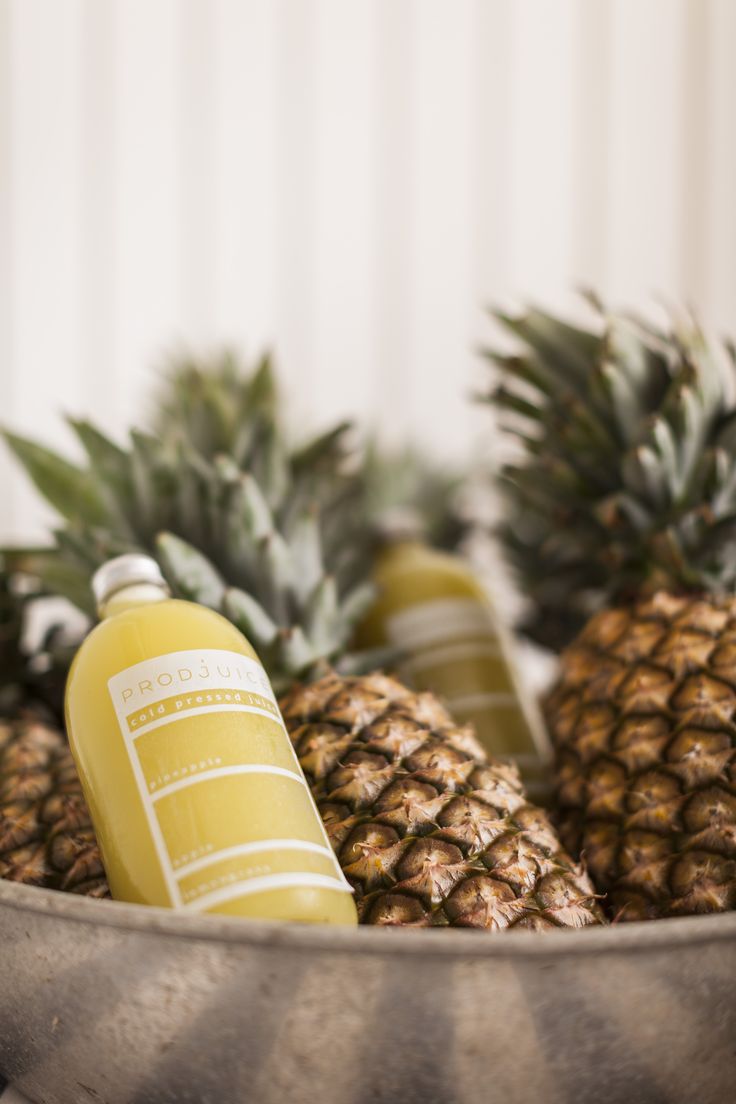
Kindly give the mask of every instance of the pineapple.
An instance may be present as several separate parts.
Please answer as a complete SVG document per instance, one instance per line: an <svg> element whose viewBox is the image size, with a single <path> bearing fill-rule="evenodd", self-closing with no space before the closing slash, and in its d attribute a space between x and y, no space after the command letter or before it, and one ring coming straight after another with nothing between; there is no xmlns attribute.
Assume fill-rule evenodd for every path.
<svg viewBox="0 0 736 1104"><path fill-rule="evenodd" d="M8 879L98 897L109 895L101 860L80 785L59 716L64 672L53 666L39 672L37 665L44 657L38 654L32 664L21 649L21 634L30 597L18 592L18 573L1 572L0 583L0 876Z"/></svg>
<svg viewBox="0 0 736 1104"><path fill-rule="evenodd" d="M736 527L736 409L729 351L714 348L689 318L665 334L630 318L602 314L599 332L579 330L533 309L518 319L499 316L525 345L521 355L490 354L502 370L501 384L490 397L522 442L521 457L503 470L510 510L503 532L506 548L533 603L527 629L537 641L564 647L559 680L546 701L546 712L556 751L561 838L575 855L583 853L594 881L616 918L634 920L736 909Z"/></svg>
<svg viewBox="0 0 736 1104"><path fill-rule="evenodd" d="M133 432L128 450L116 446L88 423L72 423L89 457L89 467L77 468L29 441L7 438L35 481L66 519L44 567L45 577L71 599L81 599L95 564L113 553L137 547L156 554L175 593L224 612L254 644L283 700L284 717L345 872L355 887L364 923L407 926L451 924L489 929L575 927L601 922L601 913L586 873L565 854L545 814L528 804L514 768L489 762L469 729L456 727L442 705L429 695L416 695L384 674L353 674L375 657L345 654L355 626L374 596L361 575L361 522L355 515L356 475L351 472L340 426L298 451L287 448L269 401L268 366L260 366L253 407L258 432L221 421L236 401L225 398L237 384L227 370L212 391L185 366L179 403L180 419L150 438ZM202 383L202 404L187 406L188 387ZM217 451L226 444L234 454Z"/></svg>
<svg viewBox="0 0 736 1104"><path fill-rule="evenodd" d="M580 927L600 922L601 914L587 874L566 855L546 814L527 803L516 767L488 759L469 727L459 728L432 694L415 694L392 678L376 673L361 677L326 676L307 686L297 686L281 701L283 715L342 868L355 889L361 923L421 927L450 925L490 930Z"/></svg>

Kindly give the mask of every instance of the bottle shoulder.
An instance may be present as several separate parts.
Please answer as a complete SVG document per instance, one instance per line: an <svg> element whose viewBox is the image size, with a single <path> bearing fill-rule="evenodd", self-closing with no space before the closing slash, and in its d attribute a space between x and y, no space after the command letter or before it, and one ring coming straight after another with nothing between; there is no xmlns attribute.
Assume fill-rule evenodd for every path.
<svg viewBox="0 0 736 1104"><path fill-rule="evenodd" d="M418 588L431 594L435 591L447 590L458 595L481 597L483 592L470 566L460 557L451 553L437 550L417 542L407 542L388 548L378 562L375 572L375 580L381 590L386 591L394 589L401 590Z"/></svg>
<svg viewBox="0 0 736 1104"><path fill-rule="evenodd" d="M192 633L203 632L208 633L221 633L235 640L243 641L250 646L240 631L223 615L201 604L173 598L168 598L159 602L128 607L101 620L85 638L85 642L102 639L116 633L122 628L142 627L163 628L174 626L188 636Z"/></svg>
<svg viewBox="0 0 736 1104"><path fill-rule="evenodd" d="M167 599L153 604L125 609L105 619L95 626L82 643L72 664L69 677L70 683L80 671L90 665L122 669L143 660L165 654L198 649L221 649L239 653L261 662L248 641L233 624L220 614L204 606L178 599Z"/></svg>

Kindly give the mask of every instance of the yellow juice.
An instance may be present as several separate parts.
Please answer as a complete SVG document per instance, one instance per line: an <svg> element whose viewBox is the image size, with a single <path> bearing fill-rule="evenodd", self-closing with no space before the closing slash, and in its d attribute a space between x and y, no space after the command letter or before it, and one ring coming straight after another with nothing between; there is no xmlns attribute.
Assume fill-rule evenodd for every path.
<svg viewBox="0 0 736 1104"><path fill-rule="evenodd" d="M126 573L134 579L101 602L102 621L83 643L70 671L65 698L70 742L100 845L113 897L120 900L188 910L260 918L343 924L358 922L351 892L332 850L282 720L267 675L250 644L230 622L203 606L168 598L162 583L140 578L158 569L152 560L148 569Z"/></svg>
<svg viewBox="0 0 736 1104"><path fill-rule="evenodd" d="M395 646L403 653L399 674L419 690L431 690L443 699L458 722L472 722L479 738L490 755L516 760L531 793L539 798L546 793L547 739L535 706L521 688L510 655L510 644L479 582L461 558L434 550L414 539L389 543L377 560L374 576L379 595L358 633L358 643L364 647Z"/></svg>

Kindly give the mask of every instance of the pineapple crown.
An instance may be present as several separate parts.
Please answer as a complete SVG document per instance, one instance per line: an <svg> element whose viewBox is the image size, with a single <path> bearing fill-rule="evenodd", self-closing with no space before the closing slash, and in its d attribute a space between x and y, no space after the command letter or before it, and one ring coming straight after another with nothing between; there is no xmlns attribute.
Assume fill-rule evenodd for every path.
<svg viewBox="0 0 736 1104"><path fill-rule="evenodd" d="M464 473L433 461L412 445L392 452L386 451L373 440L365 451L362 470L366 513L374 530L390 527L390 519L405 512L414 518L423 537L432 547L452 551L459 548L472 529L473 518L463 499Z"/></svg>
<svg viewBox="0 0 736 1104"><path fill-rule="evenodd" d="M596 329L579 328L532 307L518 317L495 311L492 316L517 339L521 350L510 355L493 349L486 354L496 367L494 384L486 397L500 414L502 427L517 440L517 456L503 466L500 477L508 506L499 534L532 607L525 629L539 643L556 648L566 644L595 610L663 587L676 592L732 592L736 583L736 406L734 402L734 349L710 343L691 316L673 320L663 331L630 316L609 313L591 296L597 315Z"/></svg>
<svg viewBox="0 0 736 1104"><path fill-rule="evenodd" d="M272 447L271 440L277 432L279 398L271 356L265 353L251 371L245 371L234 353L227 350L203 359L196 359L184 354L167 365L154 407L153 431L164 436L177 435L204 456L227 454L244 470Z"/></svg>
<svg viewBox="0 0 736 1104"><path fill-rule="evenodd" d="M68 419L87 460L81 466L31 441L6 431L5 439L41 493L63 518L55 533L56 549L38 561L45 585L93 615L90 575L106 558L136 549L155 555L174 593L221 611L247 635L260 654L277 688L340 660L349 669L352 658L345 655L354 626L373 599L373 587L366 582L361 521L352 503L361 486L347 438L349 427L345 422L295 448L286 441L273 371L267 358L247 373L229 356L201 370L186 361L176 365L160 398L154 433L133 430L123 448L86 420Z"/></svg>

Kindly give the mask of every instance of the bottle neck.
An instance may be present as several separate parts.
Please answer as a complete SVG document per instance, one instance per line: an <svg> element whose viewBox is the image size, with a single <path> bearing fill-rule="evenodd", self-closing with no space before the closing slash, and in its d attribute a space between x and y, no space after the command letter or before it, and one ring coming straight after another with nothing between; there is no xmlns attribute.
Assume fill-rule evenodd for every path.
<svg viewBox="0 0 736 1104"><path fill-rule="evenodd" d="M120 589L111 595L99 608L99 615L101 620L106 619L119 613L135 607L157 603L168 599L169 595L166 589L161 586L151 583L135 583Z"/></svg>
<svg viewBox="0 0 736 1104"><path fill-rule="evenodd" d="M407 537L399 536L385 539L382 550L382 554L384 559L391 557L399 557L409 554L417 554L428 550L427 544L419 538L411 536Z"/></svg>

